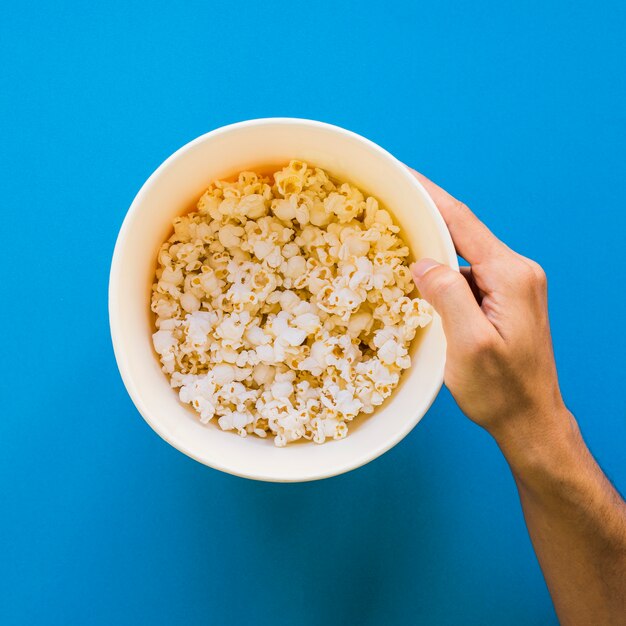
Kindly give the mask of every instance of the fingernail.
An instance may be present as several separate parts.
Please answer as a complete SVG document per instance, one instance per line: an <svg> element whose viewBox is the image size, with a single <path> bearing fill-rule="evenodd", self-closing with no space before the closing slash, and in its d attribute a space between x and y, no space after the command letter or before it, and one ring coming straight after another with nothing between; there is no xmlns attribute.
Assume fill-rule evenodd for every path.
<svg viewBox="0 0 626 626"><path fill-rule="evenodd" d="M414 277L417 279L421 278L427 273L434 268L439 266L440 264L434 260L429 258L424 258L410 265L410 269Z"/></svg>

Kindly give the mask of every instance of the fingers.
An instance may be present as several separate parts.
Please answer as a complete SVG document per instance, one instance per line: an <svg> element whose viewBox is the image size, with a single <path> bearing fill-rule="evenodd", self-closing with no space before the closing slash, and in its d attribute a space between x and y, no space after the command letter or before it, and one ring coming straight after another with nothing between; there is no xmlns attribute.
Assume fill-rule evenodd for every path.
<svg viewBox="0 0 626 626"><path fill-rule="evenodd" d="M415 170L408 168L427 191L437 206L447 225L458 253L470 263L475 264L481 263L496 255L503 253L507 249L476 216L461 202L453 197L437 185Z"/></svg>
<svg viewBox="0 0 626 626"><path fill-rule="evenodd" d="M432 305L442 318L445 333L449 342L460 341L466 343L468 339L475 337L477 332L485 331L491 333L494 329L482 312L466 279L459 273L431 259L423 259L411 265L412 276L422 296Z"/></svg>

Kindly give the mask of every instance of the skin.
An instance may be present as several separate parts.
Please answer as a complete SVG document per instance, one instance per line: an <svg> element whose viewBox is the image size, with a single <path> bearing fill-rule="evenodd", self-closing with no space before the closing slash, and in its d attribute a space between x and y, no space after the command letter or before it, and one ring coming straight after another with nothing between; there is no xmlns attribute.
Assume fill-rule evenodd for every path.
<svg viewBox="0 0 626 626"><path fill-rule="evenodd" d="M422 175L411 171L431 195L447 224L459 255L471 265L458 273L430 259L422 259L410 268L419 290L441 316L447 340L445 382L463 412L492 435L505 456L515 479L528 529L561 625L626 625L626 504L600 469L583 440L574 416L567 410L559 388L548 319L546 275L539 265L509 249L464 205Z"/></svg>

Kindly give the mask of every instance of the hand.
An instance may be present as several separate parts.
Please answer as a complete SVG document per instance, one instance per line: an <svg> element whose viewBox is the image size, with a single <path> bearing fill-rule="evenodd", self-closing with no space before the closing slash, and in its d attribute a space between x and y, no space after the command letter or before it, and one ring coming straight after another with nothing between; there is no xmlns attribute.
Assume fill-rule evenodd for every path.
<svg viewBox="0 0 626 626"><path fill-rule="evenodd" d="M521 438L527 444L556 435L569 420L559 389L548 320L546 275L537 263L514 252L492 234L489 230L466 206L420 174L412 170L437 205L450 231L458 254L471 264L459 273L430 259L423 259L412 265L411 270L418 289L441 316L447 341L447 356L445 382L463 412L471 419L488 430L500 443L510 437Z"/></svg>

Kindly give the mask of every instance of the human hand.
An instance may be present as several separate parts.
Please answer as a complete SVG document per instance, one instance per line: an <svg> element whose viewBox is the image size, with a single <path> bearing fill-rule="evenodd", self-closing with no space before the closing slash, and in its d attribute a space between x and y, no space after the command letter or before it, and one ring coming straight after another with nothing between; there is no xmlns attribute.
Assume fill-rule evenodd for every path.
<svg viewBox="0 0 626 626"><path fill-rule="evenodd" d="M445 382L464 413L492 434L505 455L515 478L527 526L561 623L566 624L623 624L626 611L626 505L586 448L573 416L567 411L560 394L551 341L547 307L546 275L537 263L512 251L489 231L467 207L417 172L413 172L434 200L448 226L458 253L471 264L460 273L426 258L410 267L420 292L440 314L447 340Z"/></svg>
<svg viewBox="0 0 626 626"><path fill-rule="evenodd" d="M463 267L459 273L430 259L423 259L412 265L411 270L418 289L441 316L447 343L445 382L463 412L471 419L488 430L501 445L514 438L526 447L556 436L570 420L560 393L552 347L547 306L547 287L545 273L537 263L516 253L495 237L483 223L462 203L420 174L411 170L432 197L448 226L458 254L470 263L470 267Z"/></svg>

